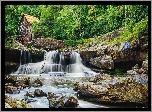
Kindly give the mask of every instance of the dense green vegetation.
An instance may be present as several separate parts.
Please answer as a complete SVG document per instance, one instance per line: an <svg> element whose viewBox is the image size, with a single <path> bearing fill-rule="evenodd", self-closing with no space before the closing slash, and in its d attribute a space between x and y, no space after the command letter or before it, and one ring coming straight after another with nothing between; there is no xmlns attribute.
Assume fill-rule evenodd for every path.
<svg viewBox="0 0 152 112"><path fill-rule="evenodd" d="M127 40L135 40L137 39L139 34L142 33L146 33L148 30L148 6L144 5L6 5L5 8L5 43L6 45L10 44L11 39L17 35L18 25L18 23L21 18L23 14L28 14L36 17L40 19L40 23L33 23L33 32L36 38L41 37L46 38L51 37L55 39L60 39L65 41L68 46L74 46L78 44L83 44L87 43L89 38L94 38L123 27L127 27L127 31L124 34L119 37L119 43L120 42ZM96 41L96 43L100 43L100 41Z"/></svg>
<svg viewBox="0 0 152 112"><path fill-rule="evenodd" d="M146 16L146 17L142 19L142 20L137 23L136 22L133 26L131 25L127 25L127 30L121 35L117 38L116 38L112 41L108 42L104 42L105 44L109 44L118 43L119 46L121 43L121 42L128 41L136 42L136 41L140 35L141 36L148 35L148 16ZM130 27L131 26L133 27Z"/></svg>

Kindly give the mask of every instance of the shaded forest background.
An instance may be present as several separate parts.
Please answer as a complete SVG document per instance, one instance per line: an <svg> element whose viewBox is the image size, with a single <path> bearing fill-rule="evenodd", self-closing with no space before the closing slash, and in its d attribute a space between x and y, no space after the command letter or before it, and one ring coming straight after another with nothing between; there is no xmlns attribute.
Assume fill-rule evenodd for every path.
<svg viewBox="0 0 152 112"><path fill-rule="evenodd" d="M40 23L33 23L32 27L34 28L32 30L34 34L35 39L36 38L46 38L51 37L55 39L65 40L64 41L65 43L70 46L79 44L83 44L86 40L87 39L91 38L95 38L98 36L102 36L102 35L120 28L125 27L128 29L120 39L122 41L131 39L134 40L138 38L138 34L141 33L146 33L148 29L148 6L146 5L6 5L5 8L5 45L8 45L11 39L16 37L14 36L18 34L18 24L23 14L28 14L36 17L40 19Z"/></svg>

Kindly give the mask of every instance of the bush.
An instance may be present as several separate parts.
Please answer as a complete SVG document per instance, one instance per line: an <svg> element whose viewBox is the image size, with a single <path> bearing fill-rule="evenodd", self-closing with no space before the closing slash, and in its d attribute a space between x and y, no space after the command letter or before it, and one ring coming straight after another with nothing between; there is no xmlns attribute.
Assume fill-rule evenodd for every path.
<svg viewBox="0 0 152 112"><path fill-rule="evenodd" d="M114 75L122 75L123 73L121 70L116 68L114 72Z"/></svg>
<svg viewBox="0 0 152 112"><path fill-rule="evenodd" d="M148 52L147 55L145 59L146 60L148 60Z"/></svg>

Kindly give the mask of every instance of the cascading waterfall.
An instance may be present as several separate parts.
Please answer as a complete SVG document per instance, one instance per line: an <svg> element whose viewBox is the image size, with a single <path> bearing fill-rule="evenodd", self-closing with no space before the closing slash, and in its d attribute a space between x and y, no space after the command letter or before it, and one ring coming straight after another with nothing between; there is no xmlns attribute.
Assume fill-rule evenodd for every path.
<svg viewBox="0 0 152 112"><path fill-rule="evenodd" d="M73 73L80 73L85 72L82 70L86 67L82 64L81 60L82 60L80 56L81 55L75 52L73 52L70 56L70 64L68 65L67 66L66 72ZM89 68L88 70L90 71Z"/></svg>
<svg viewBox="0 0 152 112"><path fill-rule="evenodd" d="M22 60L22 49L20 52L20 67L22 63L21 64Z"/></svg>
<svg viewBox="0 0 152 112"><path fill-rule="evenodd" d="M32 53L28 52L28 63L31 63L31 54Z"/></svg>
<svg viewBox="0 0 152 112"><path fill-rule="evenodd" d="M21 51L21 58L23 54L23 58L25 64L26 63L28 59L28 63L26 64L21 65L15 73L16 74L49 74L50 76L52 75L59 74L61 76L66 74L68 76L72 75L75 76L84 76L90 74L94 74L96 73L90 70L90 69L86 67L82 64L82 60L79 53L75 52L72 52L70 55L69 63L67 64L64 56L64 52L61 52L57 50L56 51L52 51L48 52L45 51L44 56L44 61L39 62L35 63L31 63L30 58L30 54L28 51L28 58L26 61L26 53Z"/></svg>

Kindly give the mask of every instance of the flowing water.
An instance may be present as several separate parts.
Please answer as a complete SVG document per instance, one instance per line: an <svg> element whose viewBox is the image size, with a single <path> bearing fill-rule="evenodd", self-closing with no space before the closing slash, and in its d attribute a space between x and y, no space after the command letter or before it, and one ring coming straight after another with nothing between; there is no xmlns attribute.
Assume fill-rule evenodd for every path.
<svg viewBox="0 0 152 112"><path fill-rule="evenodd" d="M75 96L77 95L73 89L73 83L86 81L90 78L98 73L91 71L91 69L86 67L82 64L82 60L79 53L75 52L71 52L68 61L65 57L64 52L61 52L57 50L56 51L52 51L48 52L44 51L44 60L40 62L35 63L31 63L31 54L28 52L21 51L20 64L20 66L17 71L11 74L12 75L16 76L19 78L23 78L27 76L29 76L31 80L31 81L36 78L38 78L42 81L43 85L42 87L37 87L47 93L48 92L53 92L58 95ZM100 104L96 104L91 102L85 101L78 99L79 104L78 108L118 108L115 106L106 105ZM31 102L32 105L36 108L49 108L49 104L47 98L45 97L34 97L36 98L31 98L31 100L36 100L35 102ZM27 91L29 92L33 92L37 88L31 87L33 88L27 89L28 88L21 90L20 94L8 94L11 96L17 98L23 99ZM117 78L116 76L116 80L112 81L113 84L117 82Z"/></svg>
<svg viewBox="0 0 152 112"><path fill-rule="evenodd" d="M20 67L18 69L14 74L33 74L48 74L52 75L57 74L69 76L75 76L76 74L76 78L78 76L84 77L82 76L92 76L96 74L95 72L91 71L92 70L86 67L82 64L82 60L80 56L81 55L76 52L72 52L70 55L69 64L66 64L66 61L64 57L64 53L63 52L55 51L51 51L49 52L45 52L44 57L44 61L39 62L35 63L31 63L23 64L22 66L20 62ZM21 56L25 57L24 55L26 54L21 51ZM22 59L24 60L24 63L26 63L26 59ZM30 58L30 54L28 54L28 58ZM28 59L29 63L30 61L32 59Z"/></svg>
<svg viewBox="0 0 152 112"><path fill-rule="evenodd" d="M91 77L97 74L90 69L86 67L82 64L82 60L80 56L81 55L76 52L71 52L69 62L67 65L66 60L63 52L56 51L52 51L48 52L45 51L44 57L44 61L39 62L35 63L31 63L30 59L28 61L29 63L25 64L20 63L20 66L16 72L12 74L10 74L18 77L18 78L22 76L30 76L30 78L31 80L38 77L43 83L43 86L41 87L37 87L47 93L48 92L53 92L57 94L57 95L76 96L75 92L73 89L73 83L77 81L79 82L82 81L87 80ZM47 108L50 106L46 97L34 97L36 98L31 98L31 100L38 100L35 102L31 102L32 105L36 107L34 108ZM81 100L78 100L79 104L78 108L108 108L108 106L104 106ZM32 87L33 88L27 89L28 88L21 90L20 94L8 94L11 96L17 98L23 99L25 94L27 91L32 92L37 88ZM21 51L21 58L23 57L25 58L25 53ZM22 62L26 63L26 60L24 58L23 60L25 60ZM28 58L31 58L30 57L30 54L28 54Z"/></svg>

